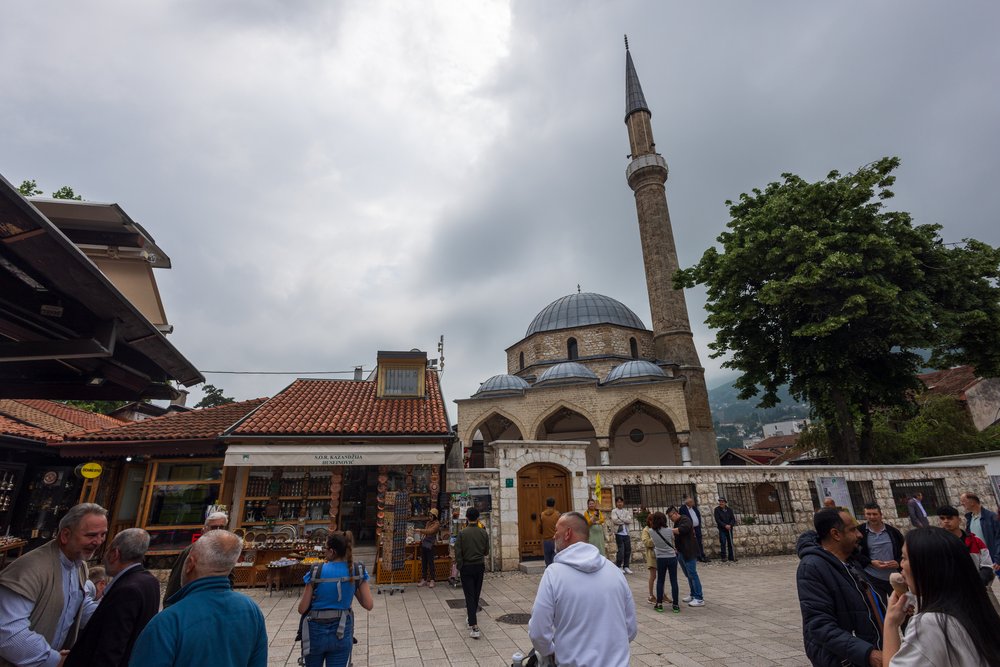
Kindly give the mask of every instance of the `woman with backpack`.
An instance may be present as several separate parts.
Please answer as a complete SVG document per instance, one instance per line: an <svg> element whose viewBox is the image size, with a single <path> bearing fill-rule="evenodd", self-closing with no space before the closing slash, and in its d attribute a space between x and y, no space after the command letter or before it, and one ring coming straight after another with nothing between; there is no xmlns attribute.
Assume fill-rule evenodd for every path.
<svg viewBox="0 0 1000 667"><path fill-rule="evenodd" d="M663 613L664 579L667 572L669 572L671 588L671 597L667 599L672 605L672 610L675 614L680 612L678 600L677 554L674 544L674 538L672 530L668 527L667 516L662 512L656 512L650 517L651 523L649 533L656 561L657 570L655 611Z"/></svg>
<svg viewBox="0 0 1000 667"><path fill-rule="evenodd" d="M353 642L354 617L351 607L352 599L357 599L361 606L370 611L373 607L373 597L368 582L369 576L363 564L354 562L352 555L352 541L349 534L335 532L329 536L326 545L326 562L312 566L304 578L305 586L297 610L302 616L302 646L305 667L345 667L350 664Z"/></svg>

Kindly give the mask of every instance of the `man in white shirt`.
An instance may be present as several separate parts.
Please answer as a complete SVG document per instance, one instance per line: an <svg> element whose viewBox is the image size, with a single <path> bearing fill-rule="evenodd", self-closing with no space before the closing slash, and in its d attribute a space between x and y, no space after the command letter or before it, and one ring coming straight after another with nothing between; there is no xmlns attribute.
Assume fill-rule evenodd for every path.
<svg viewBox="0 0 1000 667"><path fill-rule="evenodd" d="M626 574L632 574L630 567L632 551L629 530L632 519L632 512L624 507L624 498L619 496L616 500L616 506L611 513L612 526L614 526L617 551L615 563Z"/></svg>

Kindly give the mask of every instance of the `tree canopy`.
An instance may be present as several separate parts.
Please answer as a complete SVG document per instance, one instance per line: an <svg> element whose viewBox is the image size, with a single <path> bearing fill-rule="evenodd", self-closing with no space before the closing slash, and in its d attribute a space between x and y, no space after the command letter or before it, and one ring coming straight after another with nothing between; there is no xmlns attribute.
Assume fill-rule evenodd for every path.
<svg viewBox="0 0 1000 667"><path fill-rule="evenodd" d="M30 197L43 194L43 190L38 187L35 179L27 179L22 182L18 188L19 193L23 196ZM70 186L62 186L51 194L51 198L58 199L82 200L82 196L75 193L74 189Z"/></svg>
<svg viewBox="0 0 1000 667"><path fill-rule="evenodd" d="M738 202L727 201L731 218L716 247L708 249L696 265L675 274L675 287L707 286L707 324L717 330L711 357L730 356L722 365L742 373L736 382L742 399L761 394L761 407L776 405L778 388L787 383L793 396L808 402L825 429L833 460L851 464L873 461L873 416L877 410L905 405L921 386L915 376L921 367L971 363L982 376L1000 373L1000 251L970 238L957 245L945 244L939 235L940 225L913 225L909 213L887 210L883 202L891 197L899 158L886 157L844 176L833 170L825 179L812 183L787 172L780 181L741 195ZM932 351L929 363L917 352L924 349Z"/></svg>
<svg viewBox="0 0 1000 667"><path fill-rule="evenodd" d="M202 388L204 395L201 400L194 407L199 408L214 407L235 402L235 398L225 396L223 388L218 388L211 384L207 384Z"/></svg>

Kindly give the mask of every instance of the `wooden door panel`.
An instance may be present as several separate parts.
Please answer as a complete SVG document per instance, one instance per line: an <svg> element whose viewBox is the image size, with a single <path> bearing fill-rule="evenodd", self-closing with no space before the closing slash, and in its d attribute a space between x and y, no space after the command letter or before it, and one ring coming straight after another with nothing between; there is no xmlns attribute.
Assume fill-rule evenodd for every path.
<svg viewBox="0 0 1000 667"><path fill-rule="evenodd" d="M556 500L556 509L562 512L572 509L569 505L569 492L568 475L564 470L547 464L535 464L521 470L518 474L518 515L520 550L521 557L543 556L543 551L538 514L544 509L546 499L553 496Z"/></svg>

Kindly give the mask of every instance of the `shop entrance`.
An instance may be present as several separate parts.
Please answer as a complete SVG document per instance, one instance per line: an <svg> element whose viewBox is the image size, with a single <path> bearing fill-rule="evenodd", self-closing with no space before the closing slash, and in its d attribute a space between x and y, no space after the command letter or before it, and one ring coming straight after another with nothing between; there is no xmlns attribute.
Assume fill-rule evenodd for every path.
<svg viewBox="0 0 1000 667"><path fill-rule="evenodd" d="M562 513L571 510L569 487L569 472L555 464L539 463L524 467L517 474L518 483L517 492L520 557L543 557L543 551L539 515L545 507L545 502L548 497L556 498L555 509Z"/></svg>
<svg viewBox="0 0 1000 667"><path fill-rule="evenodd" d="M340 507L339 526L341 530L352 532L356 545L374 545L377 507L376 499L378 480L378 467L362 466L344 467Z"/></svg>

